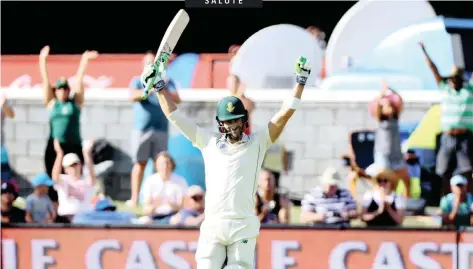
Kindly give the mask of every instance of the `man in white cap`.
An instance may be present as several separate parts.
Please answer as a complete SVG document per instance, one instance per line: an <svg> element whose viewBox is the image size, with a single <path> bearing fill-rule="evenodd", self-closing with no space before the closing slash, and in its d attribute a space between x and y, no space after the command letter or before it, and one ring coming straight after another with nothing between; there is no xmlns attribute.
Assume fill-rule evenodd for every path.
<svg viewBox="0 0 473 269"><path fill-rule="evenodd" d="M473 195L467 191L468 182L467 178L462 175L454 175L450 180L450 186L452 192L442 197L440 204L440 208L442 213L443 220L443 224L446 225L468 226L473 225L470 217L473 211Z"/></svg>
<svg viewBox="0 0 473 269"><path fill-rule="evenodd" d="M357 217L356 202L348 191L340 187L341 177L334 167L328 167L324 172L321 178L321 186L315 187L308 193L307 193L302 201L301 220L302 222L310 224L334 224L349 225L350 220Z"/></svg>

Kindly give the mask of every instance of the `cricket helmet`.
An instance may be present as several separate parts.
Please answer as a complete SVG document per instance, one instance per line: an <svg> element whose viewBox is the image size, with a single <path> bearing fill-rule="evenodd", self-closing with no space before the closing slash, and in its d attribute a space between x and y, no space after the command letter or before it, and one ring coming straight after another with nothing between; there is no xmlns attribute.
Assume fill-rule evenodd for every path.
<svg viewBox="0 0 473 269"><path fill-rule="evenodd" d="M216 114L216 119L219 124L219 128L223 126L223 121L233 120L242 118L245 126L247 126L248 122L248 113L244 106L243 102L237 97L233 96L228 96L219 101L217 105Z"/></svg>

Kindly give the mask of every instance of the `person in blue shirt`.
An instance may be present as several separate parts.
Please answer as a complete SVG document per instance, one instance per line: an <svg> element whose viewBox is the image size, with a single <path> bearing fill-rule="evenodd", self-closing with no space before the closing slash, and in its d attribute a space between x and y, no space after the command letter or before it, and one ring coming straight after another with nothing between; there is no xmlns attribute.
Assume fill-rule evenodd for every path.
<svg viewBox="0 0 473 269"><path fill-rule="evenodd" d="M193 185L188 188L186 196L184 200L184 208L183 208L169 219L169 225L195 226L200 226L204 219L204 202L205 192L201 187L197 185Z"/></svg>
<svg viewBox="0 0 473 269"><path fill-rule="evenodd" d="M88 212L83 212L75 215L71 222L74 224L101 224L99 225L108 224L130 224L135 217L131 212L125 212L117 211L115 206L110 199L104 198L96 202L94 211Z"/></svg>
<svg viewBox="0 0 473 269"><path fill-rule="evenodd" d="M141 97L144 87L138 75L132 79L130 86L131 90L130 95L130 100L133 104L134 129L131 136L132 142L132 148L131 152L134 165L131 174L131 199L127 201L127 205L132 206L137 206L139 195L139 191L144 171L149 158L156 160L158 153L167 150L168 138L168 120L162 111L158 100L156 94L151 94L146 100L142 100ZM181 101L173 81L167 78L164 90L168 91L175 104L179 104ZM155 53L150 51L145 54L143 61L144 66L155 60Z"/></svg>
<svg viewBox="0 0 473 269"><path fill-rule="evenodd" d="M456 175L451 178L450 182L451 190L452 192L442 197L440 204L440 209L442 213L443 221L443 225L469 226L473 224L472 220L473 204L473 195L467 191L468 179L462 175Z"/></svg>

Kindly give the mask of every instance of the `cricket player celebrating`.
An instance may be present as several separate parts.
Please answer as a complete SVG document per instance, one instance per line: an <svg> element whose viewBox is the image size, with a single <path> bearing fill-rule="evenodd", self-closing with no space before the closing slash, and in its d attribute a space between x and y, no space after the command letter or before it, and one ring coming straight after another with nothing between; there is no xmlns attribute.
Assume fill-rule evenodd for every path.
<svg viewBox="0 0 473 269"><path fill-rule="evenodd" d="M171 123L177 127L194 145L202 151L205 167L206 196L205 201L205 219L201 226L198 247L196 253L197 269L221 269L227 257L227 266L223 269L254 269L254 263L256 240L259 234L260 222L254 211L257 180L266 151L278 138L289 120L299 106L302 93L310 72L310 67L305 57L298 57L296 64L296 84L290 97L285 101L280 110L262 130L257 130L248 136L243 132L247 125L248 115L241 100L234 96L225 97L217 104L216 117L219 128L219 133L213 133L200 128L176 107L167 91L161 91L164 84L161 77L156 77L152 86L158 97L161 108ZM151 64L145 68L141 76L142 83L146 85L158 73L154 71L157 66Z"/></svg>

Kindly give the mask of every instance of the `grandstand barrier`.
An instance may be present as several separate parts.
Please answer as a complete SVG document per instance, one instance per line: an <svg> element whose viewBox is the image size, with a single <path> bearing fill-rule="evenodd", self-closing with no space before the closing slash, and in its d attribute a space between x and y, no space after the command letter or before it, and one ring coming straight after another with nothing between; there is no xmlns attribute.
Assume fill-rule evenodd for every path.
<svg viewBox="0 0 473 269"><path fill-rule="evenodd" d="M376 229L354 228L320 228L304 226L274 226L263 226L258 240L256 258L256 269L309 268L334 269L382 269L389 268L404 269L425 268L434 269L439 268L468 269L473 268L473 230L460 228L426 229L384 228ZM4 269L48 268L52 265L57 268L79 269L88 268L148 268L195 268L194 254L196 249L199 231L194 228L172 228L161 226L100 226L46 225L3 225L1 230L2 242L2 260Z"/></svg>

